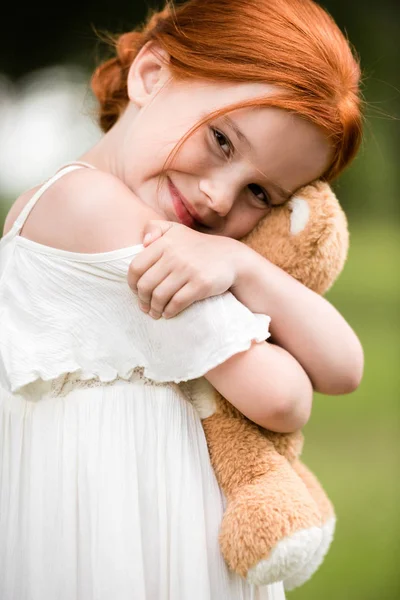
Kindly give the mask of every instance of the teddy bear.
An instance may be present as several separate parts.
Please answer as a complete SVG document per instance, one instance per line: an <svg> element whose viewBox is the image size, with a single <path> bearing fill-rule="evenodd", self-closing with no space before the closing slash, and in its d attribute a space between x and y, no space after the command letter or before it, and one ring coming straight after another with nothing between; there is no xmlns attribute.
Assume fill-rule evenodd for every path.
<svg viewBox="0 0 400 600"><path fill-rule="evenodd" d="M217 392L205 378L200 378L179 384L200 414L212 465L225 500L225 509L219 533L220 550L228 566L250 582L261 586L282 580L287 591L305 583L321 565L333 539L336 519L333 506L319 481L300 459L304 440L302 432L282 434L266 430L249 420ZM349 237L346 217L332 189L326 182L318 181L303 188L287 203L274 209L241 241L319 294L324 294L331 286L343 268L347 256Z"/></svg>

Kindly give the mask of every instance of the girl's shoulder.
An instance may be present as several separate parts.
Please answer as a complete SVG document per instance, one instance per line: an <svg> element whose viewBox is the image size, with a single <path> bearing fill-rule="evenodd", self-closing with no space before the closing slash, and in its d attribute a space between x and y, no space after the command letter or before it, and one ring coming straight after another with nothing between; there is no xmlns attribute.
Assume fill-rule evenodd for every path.
<svg viewBox="0 0 400 600"><path fill-rule="evenodd" d="M51 185L38 200L23 227L22 236L44 245L73 252L86 253L108 252L120 248L142 243L144 227L150 219L161 219L160 215L141 201L121 180L109 173L95 169L80 168L66 174ZM7 233L24 207L40 186L23 193L13 204L6 218L3 235Z"/></svg>
<svg viewBox="0 0 400 600"><path fill-rule="evenodd" d="M11 229L13 225L20 213L33 195L41 186L37 186L33 188L22 193L14 202L8 212L4 223L3 230L4 237Z"/></svg>

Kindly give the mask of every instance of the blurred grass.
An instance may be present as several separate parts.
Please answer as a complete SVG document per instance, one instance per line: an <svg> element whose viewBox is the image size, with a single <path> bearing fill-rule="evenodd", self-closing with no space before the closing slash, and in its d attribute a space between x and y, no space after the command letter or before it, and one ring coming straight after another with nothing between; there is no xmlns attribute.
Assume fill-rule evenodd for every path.
<svg viewBox="0 0 400 600"><path fill-rule="evenodd" d="M381 221L370 217L363 223L350 223L351 239L349 255L344 271L327 297L345 317L357 333L363 345L365 356L365 371L362 383L357 391L350 395L334 397L325 397L316 393L312 417L305 429L306 440L303 459L319 478L335 506L338 520L334 542L322 566L309 582L288 594L288 600L400 600L400 578L398 570L398 559L400 547L400 520L398 508L400 501L399 461L398 441L400 437L399 409L400 367L400 241L399 228L395 221ZM5 215L5 205L0 205L0 220L1 228Z"/></svg>
<svg viewBox="0 0 400 600"><path fill-rule="evenodd" d="M287 595L289 600L393 600L400 598L400 578L398 564L400 545L400 520L398 506L400 501L399 460L398 442L399 438L400 304L400 239L398 226L392 222L371 221L367 225L350 225L351 243L348 261L341 276L327 297L345 317L357 333L363 345L365 356L365 369L363 381L358 390L349 396L325 397L316 393L312 417L305 429L306 440L303 459L319 478L335 506L338 520L334 542L322 566L308 583Z"/></svg>

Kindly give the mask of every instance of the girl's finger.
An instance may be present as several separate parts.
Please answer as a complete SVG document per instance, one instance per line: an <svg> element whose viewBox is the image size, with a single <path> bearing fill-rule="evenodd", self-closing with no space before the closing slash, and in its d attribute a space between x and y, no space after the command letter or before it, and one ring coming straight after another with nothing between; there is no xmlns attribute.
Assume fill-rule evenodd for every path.
<svg viewBox="0 0 400 600"><path fill-rule="evenodd" d="M162 257L162 248L156 244L152 244L143 250L133 258L129 265L127 277L128 283L133 292L137 294L138 292L138 283L142 276L158 262Z"/></svg>
<svg viewBox="0 0 400 600"><path fill-rule="evenodd" d="M153 301L153 295L156 288L160 286L164 280L168 278L171 274L175 272L173 281L176 281L175 285L181 287L186 282L183 273L176 270L174 271L165 256L162 256L155 264L142 275L137 284L138 296L141 303L148 306L149 309L152 304L155 309L164 308L165 304L169 301L173 294L180 287L177 287L171 291L171 296L165 299L157 294L156 297L156 305ZM160 305L164 300L164 303L161 307ZM171 285L172 281L168 283Z"/></svg>
<svg viewBox="0 0 400 600"><path fill-rule="evenodd" d="M180 276L175 272L171 272L153 291L151 301L149 315L157 319L163 314L165 308L171 300L187 282L187 278L184 278L181 274Z"/></svg>
<svg viewBox="0 0 400 600"><path fill-rule="evenodd" d="M172 222L159 220L151 220L144 229L144 233L143 244L146 247L162 236L173 227L174 223Z"/></svg>
<svg viewBox="0 0 400 600"><path fill-rule="evenodd" d="M162 237L162 234L160 230L156 230L158 231L153 231L145 234L144 238L143 239L143 243L144 247L147 247L161 237Z"/></svg>
<svg viewBox="0 0 400 600"><path fill-rule="evenodd" d="M208 296L199 291L199 287L191 282L187 282L187 284L180 288L165 307L162 316L165 318L172 318L190 306L195 302L203 299Z"/></svg>
<svg viewBox="0 0 400 600"><path fill-rule="evenodd" d="M137 283L137 293L140 304L149 309L152 303L152 296L155 289L170 275L171 271L161 258L160 260L147 270Z"/></svg>

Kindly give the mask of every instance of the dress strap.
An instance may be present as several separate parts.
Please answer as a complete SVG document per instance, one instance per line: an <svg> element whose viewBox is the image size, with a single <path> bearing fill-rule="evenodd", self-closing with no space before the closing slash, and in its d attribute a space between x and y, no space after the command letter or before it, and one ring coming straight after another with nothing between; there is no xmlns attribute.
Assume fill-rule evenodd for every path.
<svg viewBox="0 0 400 600"><path fill-rule="evenodd" d="M74 170L79 169L84 167L95 168L94 166L80 161L68 163L63 166L39 188L25 206L15 221L12 228L14 235L19 233L22 229L30 213L37 202L43 194L50 186L64 175Z"/></svg>

